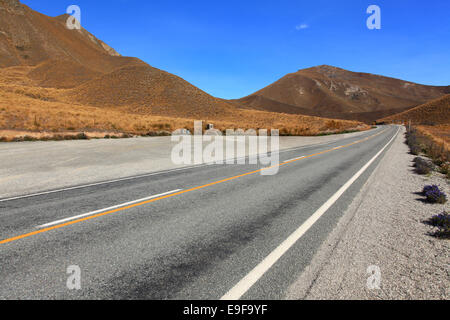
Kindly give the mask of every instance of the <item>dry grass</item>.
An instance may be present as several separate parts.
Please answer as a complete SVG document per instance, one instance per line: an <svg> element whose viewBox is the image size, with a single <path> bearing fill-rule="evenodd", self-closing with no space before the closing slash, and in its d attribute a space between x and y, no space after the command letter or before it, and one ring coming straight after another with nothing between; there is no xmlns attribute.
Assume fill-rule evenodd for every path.
<svg viewBox="0 0 450 320"><path fill-rule="evenodd" d="M442 125L440 126L421 126L413 127L408 133L408 143L413 154L423 153L431 158L435 164L440 167L440 172L444 174L449 178L450 154L450 145L449 141L450 125Z"/></svg>
<svg viewBox="0 0 450 320"><path fill-rule="evenodd" d="M434 125L450 125L450 94L448 94L436 99L428 102L424 104L404 112L379 120L378 122L382 123L401 122L406 124L410 122L414 125L423 125L427 126Z"/></svg>
<svg viewBox="0 0 450 320"><path fill-rule="evenodd" d="M435 142L436 143L440 145L444 145L447 150L450 150L450 124L445 124L447 125L426 126L422 126L424 125L417 126L417 129L425 135L427 135L431 137Z"/></svg>
<svg viewBox="0 0 450 320"><path fill-rule="evenodd" d="M449 177L450 157L450 93L440 98L428 102L415 108L399 114L379 120L382 123L399 122L407 125L412 124L412 128L408 135L408 139L412 154L424 153L432 159L434 163L440 166L440 171Z"/></svg>
<svg viewBox="0 0 450 320"><path fill-rule="evenodd" d="M0 129L18 131L62 133L67 131L80 132L99 132L124 133L136 135L141 135L167 133L180 128L185 128L193 131L193 120L202 120L206 123L214 123L216 129L223 130L231 128L254 129L279 129L281 135L315 135L327 133L337 133L347 131L368 129L369 127L355 121L330 120L321 118L247 110L236 109L233 114L227 114L210 117L186 118L168 117L141 113L133 107L128 106L108 107L97 107L70 103L60 98L69 90L30 86L29 83L13 84L17 81L0 81Z"/></svg>
<svg viewBox="0 0 450 320"><path fill-rule="evenodd" d="M436 127L432 126L417 126L416 128L419 136L421 136L424 143L424 149L425 153L433 159L434 163L441 167L442 170L448 167L450 160L450 125L441 125Z"/></svg>
<svg viewBox="0 0 450 320"><path fill-rule="evenodd" d="M47 133L70 138L75 133L105 133L143 135L167 134L178 128L193 129L193 119L213 123L217 129L224 130L229 128L278 129L285 135L310 135L368 129L367 125L354 121L336 121L318 118L240 109L231 103L211 96L179 77L153 67L136 58L118 56L112 49L105 48L103 43L85 30L75 31L66 29L64 17L51 18L40 14L24 6L13 6L6 11L0 9L0 28L6 37L0 35L0 44L5 50L0 56L0 130L8 130L8 137L28 132L29 139L44 137L48 139ZM21 45L11 47L9 38Z"/></svg>

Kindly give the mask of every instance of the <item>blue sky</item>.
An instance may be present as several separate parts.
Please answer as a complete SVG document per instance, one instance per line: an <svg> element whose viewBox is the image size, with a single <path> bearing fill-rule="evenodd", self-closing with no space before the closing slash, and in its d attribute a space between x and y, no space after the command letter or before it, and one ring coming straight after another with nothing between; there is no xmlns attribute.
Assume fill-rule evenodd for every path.
<svg viewBox="0 0 450 320"><path fill-rule="evenodd" d="M198 0L180 1L161 0L156 1L128 0L21 0L33 9L51 16L63 14L69 5L76 4L82 9L82 26L116 49L122 55L138 57L153 66L175 74L214 96L225 98L240 98L266 86L288 73L316 65L327 64L355 71L374 73L430 85L450 85L450 0L347 0L343 1L327 0L295 0L249 1L245 0L209 1ZM369 30L366 26L367 15L366 10L371 3L381 7L381 30Z"/></svg>

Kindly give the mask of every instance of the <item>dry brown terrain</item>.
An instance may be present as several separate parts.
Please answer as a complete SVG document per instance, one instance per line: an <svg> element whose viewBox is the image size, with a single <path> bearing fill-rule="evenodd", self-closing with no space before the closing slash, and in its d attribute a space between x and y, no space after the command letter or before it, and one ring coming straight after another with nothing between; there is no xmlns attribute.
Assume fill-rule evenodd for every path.
<svg viewBox="0 0 450 320"><path fill-rule="evenodd" d="M428 102L424 104L404 112L387 117L378 121L381 122L385 122L400 121L405 123L411 121L412 124L429 125L440 125L450 124L450 94L449 94L442 97Z"/></svg>
<svg viewBox="0 0 450 320"><path fill-rule="evenodd" d="M185 128L193 130L193 120L203 120L207 123L214 122L216 129L239 128L245 129L252 128L271 128L280 129L282 134L305 135L314 135L329 132L340 132L350 130L363 130L369 128L358 122L323 119L321 118L236 109L233 113L223 114L219 117L203 116L199 118L168 117L136 112L133 107L127 105L107 107L98 107L64 101L70 93L71 89L44 88L31 85L35 81L25 76L40 67L21 67L0 68L0 135L12 139L15 131L18 136L23 136L25 131L29 131L28 136L41 137L43 132L66 133L71 131L78 132L86 132L90 135L97 136L100 131L105 134L117 133L126 133L140 135L163 133L167 133L180 128Z"/></svg>
<svg viewBox="0 0 450 320"><path fill-rule="evenodd" d="M434 159L438 159L438 163L447 170L447 175L449 174L448 171L450 163L450 124L443 124L445 125L427 126L419 125L414 127L417 131L418 135L423 137L425 148L428 155Z"/></svg>
<svg viewBox="0 0 450 320"><path fill-rule="evenodd" d="M244 108L298 114L303 114L342 119L351 119L369 122L404 111L450 92L450 87L427 86L377 75L353 72L330 66L325 65L301 70L295 73L289 74L274 83L251 95L232 102Z"/></svg>
<svg viewBox="0 0 450 320"><path fill-rule="evenodd" d="M417 129L418 133L430 141L428 144L434 146L433 152L440 154L448 154L450 151L450 93L440 98L435 99L415 108L409 110L389 117L384 118L378 121L379 123L401 122L407 124L411 123L412 126ZM446 160L449 156L445 156Z"/></svg>
<svg viewBox="0 0 450 320"><path fill-rule="evenodd" d="M426 126L417 126L418 130L425 134L425 135L429 135L433 137L436 142L436 143L445 145L445 147L449 152L450 150L450 124L444 124L446 125Z"/></svg>
<svg viewBox="0 0 450 320"><path fill-rule="evenodd" d="M193 120L213 122L218 129L235 128L271 128L280 129L282 134L307 135L355 130L364 130L369 127L356 121L345 121L242 109L227 101L213 97L176 76L153 67L136 58L122 57L114 50L85 30L68 30L65 25L67 15L48 17L23 5L17 0L0 0L0 128L7 139L13 139L15 134L23 136L25 132L34 137L48 137L49 131L55 134L85 131L94 136L105 133L156 134L182 128L193 128Z"/></svg>
<svg viewBox="0 0 450 320"><path fill-rule="evenodd" d="M445 124L443 125L430 126L416 125L418 126L412 125L408 132L408 143L413 154L418 155L422 153L432 159L433 163L439 167L440 172L446 175L447 179L450 179L450 124Z"/></svg>

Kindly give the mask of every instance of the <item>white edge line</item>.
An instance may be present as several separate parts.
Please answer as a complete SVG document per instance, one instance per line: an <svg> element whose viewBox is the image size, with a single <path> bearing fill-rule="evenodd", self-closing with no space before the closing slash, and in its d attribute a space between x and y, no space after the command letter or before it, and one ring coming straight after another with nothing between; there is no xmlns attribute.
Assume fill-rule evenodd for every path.
<svg viewBox="0 0 450 320"><path fill-rule="evenodd" d="M122 178L116 179L100 182L70 187L47 191L25 195L18 196L2 199L0 199L0 203L10 201L21 199L29 198L43 195L56 193L86 188L100 185L111 184L117 182L125 181L143 178L151 176L174 172L177 171L192 169L208 166L215 164L214 162L207 163L191 166L183 167L161 171L140 175ZM298 150L305 149L311 147L316 147L334 143L337 141L328 142L316 144L297 147L292 148L288 149L278 150L278 153L283 153ZM232 160L238 161L240 158L235 158Z"/></svg>
<svg viewBox="0 0 450 320"><path fill-rule="evenodd" d="M264 274L290 249L320 218L344 193L369 167L382 153L391 143L396 137L397 137L400 127L391 140L365 165L348 181L325 203L293 233L248 274L219 300L239 300Z"/></svg>
<svg viewBox="0 0 450 320"><path fill-rule="evenodd" d="M202 164L200 165L177 168L145 174L136 176L122 178L94 183L77 186L58 189L25 195L8 198L0 199L0 203L15 200L26 198L34 197L43 195L56 193L66 191L81 189L90 187L95 186L109 184L117 182L132 180L162 174L169 173L177 171L197 168L207 166L207 164Z"/></svg>
<svg viewBox="0 0 450 320"><path fill-rule="evenodd" d="M141 202L162 196L163 196L177 192L182 191L182 189L176 189L178 190L174 190L159 194L140 199L125 203L102 209L75 216L70 217L45 224L35 227L38 229L48 227L70 221L88 216L107 211L116 209L122 207Z"/></svg>

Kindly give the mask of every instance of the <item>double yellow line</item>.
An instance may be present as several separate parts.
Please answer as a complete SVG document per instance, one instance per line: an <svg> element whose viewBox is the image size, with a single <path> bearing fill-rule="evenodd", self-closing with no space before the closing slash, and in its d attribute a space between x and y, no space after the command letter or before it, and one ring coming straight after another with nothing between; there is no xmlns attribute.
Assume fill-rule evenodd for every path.
<svg viewBox="0 0 450 320"><path fill-rule="evenodd" d="M386 129L378 133L368 137L346 145L339 147L330 149L296 159L291 160L269 167L263 168L225 179L189 189L181 191L149 200L144 201L123 207L79 219L49 227L38 230L28 233L5 239L0 242L0 244L4 244L12 242L46 232L72 225L89 220L137 207L168 198L184 194L190 192L202 189L222 183L234 180L243 177L258 173L262 171L281 166L301 160L313 157L343 148L349 147L356 144L366 141L383 133Z"/></svg>

